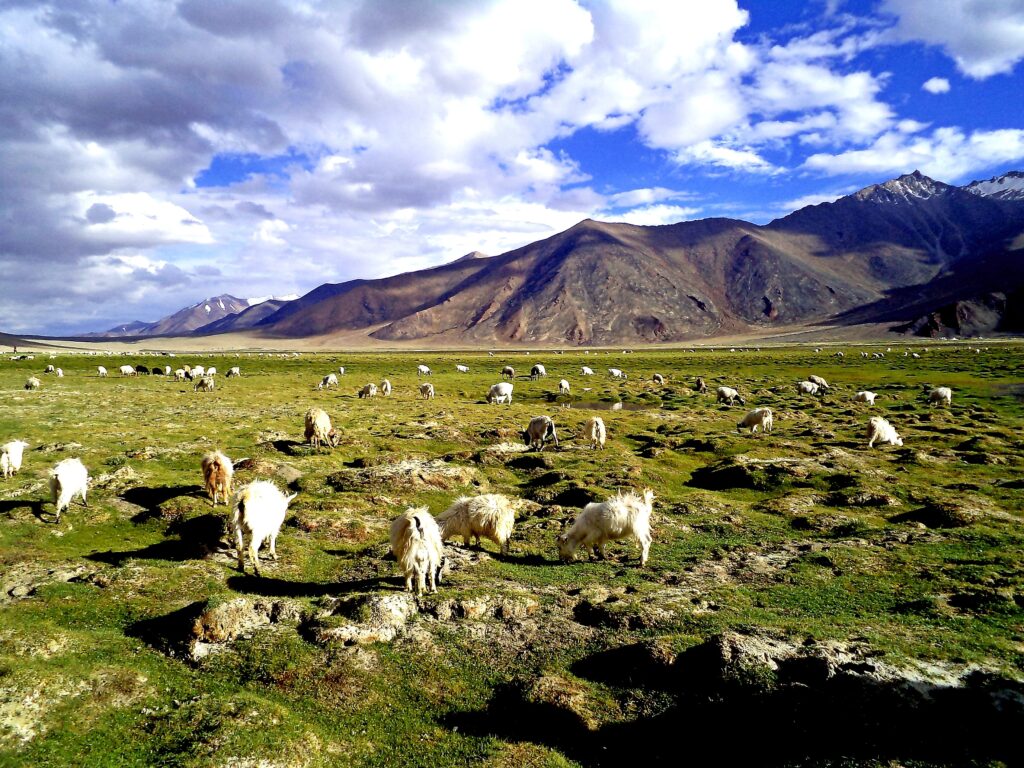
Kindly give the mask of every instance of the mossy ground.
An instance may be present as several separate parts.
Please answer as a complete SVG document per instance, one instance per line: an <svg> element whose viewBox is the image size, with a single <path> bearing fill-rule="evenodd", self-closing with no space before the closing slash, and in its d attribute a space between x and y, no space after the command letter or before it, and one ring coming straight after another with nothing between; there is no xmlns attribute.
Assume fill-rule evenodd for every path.
<svg viewBox="0 0 1024 768"><path fill-rule="evenodd" d="M296 358L247 354L109 357L70 355L0 363L0 442L20 437L30 443L21 474L0 484L0 580L26 585L0 596L0 763L14 765L575 765L557 742L505 738L455 726L465 714L483 712L500 691L546 674L572 681L600 723L656 717L666 706L662 691L572 675L588 657L625 645L654 639L680 651L723 629L758 625L822 639L860 637L893 659L976 664L1024 676L1024 379L1024 346L996 342L981 348L935 343L920 357L861 358L879 347L844 346L845 358L799 346L746 351L447 354L305 354ZM457 495L488 491L533 499L542 507L520 517L509 558L485 542L489 557L456 570L424 609L444 600L527 593L537 601L542 621L529 632L516 632L516 620L490 617L473 622L412 621L428 629L395 641L351 648L317 645L289 626L267 626L196 667L165 655L136 630L143 623L202 600L286 598L309 610L333 595L399 591L403 585L387 555L387 522L408 505L427 505L436 515ZM263 578L238 574L224 529L228 507L213 508L200 489L199 457L215 447L300 491ZM648 568L639 570L635 543L613 544L609 561L558 563L553 538L578 505L622 488L655 489L654 539ZM69 455L81 457L95 483L86 508L76 502L57 526L45 483L46 469ZM754 475L749 483L708 490L690 484L694 471L741 454L756 459L791 458L796 473ZM115 372L125 361L152 365L200 363L221 371L216 392L199 394L167 377L98 378L97 364ZM439 460L464 470L449 477L384 475L354 488L332 477L346 468L359 472L406 459ZM528 419L544 412L555 418L562 446L533 459L487 448L515 442ZM303 413L314 404L329 412L342 438L337 449L316 451L302 444ZM886 416L905 439L905 447L866 449L865 424L874 413ZM694 377L739 388L748 406L728 408L690 390ZM507 363L519 372L512 406L488 406L482 397ZM749 408L767 405L776 413L771 435L737 434L735 424ZM608 424L608 449L591 452L582 436L582 424L596 412ZM794 383L815 372L833 385L823 398L798 397ZM358 400L357 388L388 377L396 389L390 398ZM952 408L932 408L924 400L925 385L953 387ZM418 399L416 364L431 366L437 399ZM939 526L925 513L946 504L963 511L964 519ZM316 382L343 364L340 391L315 391ZM860 388L880 394L875 407L851 402ZM524 378L534 361L547 365L546 379ZM579 404L616 402L624 409L595 411ZM21 390L30 373L43 379L40 391ZM63 379L39 373L48 362L64 369ZM569 398L554 396L563 376L573 385ZM610 365L628 371L625 382L607 376ZM222 378L233 364L242 367L242 378ZM237 483L254 479L258 471L242 470ZM53 570L80 570L70 578L54 577ZM664 387L650 382L655 371L667 376Z"/></svg>

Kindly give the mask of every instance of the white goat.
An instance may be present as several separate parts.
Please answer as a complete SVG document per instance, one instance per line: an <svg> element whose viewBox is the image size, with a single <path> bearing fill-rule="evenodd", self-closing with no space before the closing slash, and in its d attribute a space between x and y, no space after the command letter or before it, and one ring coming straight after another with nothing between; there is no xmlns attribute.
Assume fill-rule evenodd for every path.
<svg viewBox="0 0 1024 768"><path fill-rule="evenodd" d="M423 399L434 399L435 395L434 384L427 382L419 385L419 391Z"/></svg>
<svg viewBox="0 0 1024 768"><path fill-rule="evenodd" d="M805 395L818 395L820 388L818 384L811 381L807 380L798 382L797 387L798 394Z"/></svg>
<svg viewBox="0 0 1024 768"><path fill-rule="evenodd" d="M825 379L819 376L813 374L809 375L807 380L816 384L823 390L827 390L830 388L829 385Z"/></svg>
<svg viewBox="0 0 1024 768"><path fill-rule="evenodd" d="M74 496L79 495L84 505L87 505L88 471L78 458L71 458L60 461L49 473L49 483L51 499L55 506L58 524L62 512L68 509Z"/></svg>
<svg viewBox="0 0 1024 768"><path fill-rule="evenodd" d="M0 446L0 466L4 480L19 472L22 465L24 449L29 445L26 441L20 440L14 440Z"/></svg>
<svg viewBox="0 0 1024 768"><path fill-rule="evenodd" d="M948 387L938 387L931 390L928 396L929 404L951 405L952 397L952 390Z"/></svg>
<svg viewBox="0 0 1024 768"><path fill-rule="evenodd" d="M436 522L426 507L414 508L410 507L393 521L390 530L390 539L391 549L405 578L405 589L412 592L414 577L416 580L416 592L421 595L425 589L436 593L444 565L444 549L439 529Z"/></svg>
<svg viewBox="0 0 1024 768"><path fill-rule="evenodd" d="M380 390L382 395L386 397L391 395L392 389L392 385L388 379L383 379L380 385Z"/></svg>
<svg viewBox="0 0 1024 768"><path fill-rule="evenodd" d="M721 403L725 403L731 406L736 402L745 406L745 402L736 389L724 386L719 386L716 391L717 402Z"/></svg>
<svg viewBox="0 0 1024 768"><path fill-rule="evenodd" d="M199 391L210 392L215 390L215 379L204 374L194 385L194 391L197 392Z"/></svg>
<svg viewBox="0 0 1024 768"><path fill-rule="evenodd" d="M287 496L279 490L275 484L269 481L254 481L240 490L232 519L232 524L236 541L239 570L244 573L244 539L249 538L248 552L256 575L260 575L258 551L265 540L269 540L269 552L271 559L277 561L276 548L276 540L286 515L288 506L297 494Z"/></svg>
<svg viewBox="0 0 1024 768"><path fill-rule="evenodd" d="M107 369L103 366L97 366L98 377L107 377L108 373Z"/></svg>
<svg viewBox="0 0 1024 768"><path fill-rule="evenodd" d="M417 368L418 374L422 376L427 376L432 375L432 371L428 366L420 364Z"/></svg>
<svg viewBox="0 0 1024 768"><path fill-rule="evenodd" d="M615 368L609 368L608 371L609 375L614 378L627 379L628 377L621 369Z"/></svg>
<svg viewBox="0 0 1024 768"><path fill-rule="evenodd" d="M501 403L511 404L513 395L513 384L510 382L500 382L491 386L486 397L488 403L492 403L503 404Z"/></svg>
<svg viewBox="0 0 1024 768"><path fill-rule="evenodd" d="M41 381L37 377L31 376L25 382L24 389L28 390L32 390L39 389L41 385Z"/></svg>
<svg viewBox="0 0 1024 768"><path fill-rule="evenodd" d="M318 390L329 389L332 384L335 388L339 388L339 385L337 377L333 372L323 377L317 388Z"/></svg>
<svg viewBox="0 0 1024 768"><path fill-rule="evenodd" d="M186 373L184 369L175 369L174 376L174 381L186 381Z"/></svg>
<svg viewBox="0 0 1024 768"><path fill-rule="evenodd" d="M564 561L573 561L576 552L581 546L592 550L594 554L603 559L605 542L630 538L636 539L641 549L640 567L646 564L652 539L650 528L650 519L654 497L654 492L646 488L642 498L634 492L619 493L607 501L588 504L567 532L557 537L560 558Z"/></svg>
<svg viewBox="0 0 1024 768"><path fill-rule="evenodd" d="M877 394L870 391L858 391L854 397L854 402L863 402L870 405L874 405Z"/></svg>
<svg viewBox="0 0 1024 768"><path fill-rule="evenodd" d="M58 368L55 369L55 373L58 379L64 377L64 373L62 369L58 367Z"/></svg>
<svg viewBox="0 0 1024 768"><path fill-rule="evenodd" d="M237 377L241 377L240 366L234 366L229 369L226 375L226 378Z"/></svg>
<svg viewBox="0 0 1024 768"><path fill-rule="evenodd" d="M511 502L506 496L498 494L485 494L474 497L459 497L442 513L437 517L442 542L459 535L463 538L465 546L469 546L471 537L476 539L476 545L479 546L481 538L487 538L496 544L504 555L509 553L509 540L513 531L515 519L514 509Z"/></svg>
<svg viewBox="0 0 1024 768"><path fill-rule="evenodd" d="M663 385L665 381L664 377L659 373L654 373L652 377L652 383Z"/></svg>
<svg viewBox="0 0 1024 768"><path fill-rule="evenodd" d="M903 446L903 440L898 434L894 427L885 419L879 416L875 416L870 419L867 432L868 442L868 447L872 448L876 442L880 444L884 444L888 443L897 446Z"/></svg>
<svg viewBox="0 0 1024 768"><path fill-rule="evenodd" d="M528 446L542 451L544 446L548 439L553 439L555 447L558 447L558 441L555 426L550 417L544 415L532 418L528 425L527 429L523 430L522 435L524 442Z"/></svg>
<svg viewBox="0 0 1024 768"><path fill-rule="evenodd" d="M338 371L339 375L345 375L345 367L340 365Z"/></svg>
<svg viewBox="0 0 1024 768"><path fill-rule="evenodd" d="M211 365L210 367L206 369L205 375L211 377L217 376L217 369Z"/></svg>
<svg viewBox="0 0 1024 768"><path fill-rule="evenodd" d="M773 413L768 407L764 407L754 409L747 413L743 419L737 423L737 432L748 427L753 435L760 426L764 433L771 432L773 427Z"/></svg>
<svg viewBox="0 0 1024 768"><path fill-rule="evenodd" d="M545 366L541 364L535 364L531 369L531 378L535 380L539 378L547 375Z"/></svg>
<svg viewBox="0 0 1024 768"><path fill-rule="evenodd" d="M590 367L586 366L582 366L581 371L581 375L590 376L594 375L594 371Z"/></svg>
<svg viewBox="0 0 1024 768"><path fill-rule="evenodd" d="M592 416L586 423L584 427L584 436L590 438L592 449L604 449L606 440L606 429L605 424L602 418L598 416Z"/></svg>
<svg viewBox="0 0 1024 768"><path fill-rule="evenodd" d="M456 370L461 373L468 373L469 371L469 367L461 364L457 364L456 366Z"/></svg>
<svg viewBox="0 0 1024 768"><path fill-rule="evenodd" d="M44 368L44 373L54 373L55 371L55 367L53 364L49 364Z"/></svg>
<svg viewBox="0 0 1024 768"><path fill-rule="evenodd" d="M338 443L338 436L331 423L329 415L320 408L310 408L305 415L305 427L304 436L314 449L325 443L330 447L335 447Z"/></svg>
<svg viewBox="0 0 1024 768"><path fill-rule="evenodd" d="M204 455L201 460L201 470L203 475L205 490L211 498L215 507L218 500L218 493L222 498L223 502L227 504L230 497L233 475L233 465L230 459L220 451L214 451Z"/></svg>
<svg viewBox="0 0 1024 768"><path fill-rule="evenodd" d="M121 376L133 376L138 375L134 367L130 365L123 365L119 367L119 371Z"/></svg>
<svg viewBox="0 0 1024 768"><path fill-rule="evenodd" d="M570 395L570 386L568 380L563 379L558 382L558 391L559 395Z"/></svg>
<svg viewBox="0 0 1024 768"><path fill-rule="evenodd" d="M191 372L194 378L197 377L203 377L206 373L204 366L198 365L192 368Z"/></svg>

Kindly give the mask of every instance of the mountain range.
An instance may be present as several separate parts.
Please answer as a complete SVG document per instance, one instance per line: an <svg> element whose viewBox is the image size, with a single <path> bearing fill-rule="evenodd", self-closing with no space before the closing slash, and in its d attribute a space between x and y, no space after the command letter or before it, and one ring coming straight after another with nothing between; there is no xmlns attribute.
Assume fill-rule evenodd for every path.
<svg viewBox="0 0 1024 768"><path fill-rule="evenodd" d="M642 226L585 220L562 233L490 258L476 251L445 265L384 278L322 285L298 299L254 304L227 295L208 299L154 323L133 323L98 335L137 336L223 333L247 328L270 338L298 338L354 331L384 342L419 341L433 345L523 343L587 344L660 343L813 324L888 323L912 333L934 335L1024 330L1021 307L1024 296L1024 173L1014 171L960 187L940 183L916 171L830 202L808 206L763 226L728 218L712 218L661 226Z"/></svg>

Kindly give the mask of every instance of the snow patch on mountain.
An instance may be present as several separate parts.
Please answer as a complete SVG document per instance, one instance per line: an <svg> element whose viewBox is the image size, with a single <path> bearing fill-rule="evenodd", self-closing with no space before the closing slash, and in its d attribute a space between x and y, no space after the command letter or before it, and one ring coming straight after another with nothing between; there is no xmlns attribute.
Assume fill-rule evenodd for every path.
<svg viewBox="0 0 1024 768"><path fill-rule="evenodd" d="M982 181L974 181L962 188L966 191L981 196L1004 200L1024 200L1024 172L1011 171L1004 174Z"/></svg>
<svg viewBox="0 0 1024 768"><path fill-rule="evenodd" d="M872 185L855 193L854 197L859 200L878 203L897 204L908 202L912 199L925 200L945 194L952 188L948 185L934 180L915 170L914 172L880 184Z"/></svg>

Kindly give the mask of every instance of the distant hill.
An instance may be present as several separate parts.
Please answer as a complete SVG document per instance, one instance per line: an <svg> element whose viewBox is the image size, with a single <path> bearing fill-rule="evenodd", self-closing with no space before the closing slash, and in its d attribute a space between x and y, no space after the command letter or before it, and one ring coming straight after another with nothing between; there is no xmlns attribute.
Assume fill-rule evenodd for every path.
<svg viewBox="0 0 1024 768"><path fill-rule="evenodd" d="M225 316L204 326L199 327L192 331L192 335L209 335L250 329L256 326L263 320L281 309L288 304L289 300L269 299L243 309L239 312Z"/></svg>
<svg viewBox="0 0 1024 768"><path fill-rule="evenodd" d="M185 335L203 326L227 316L241 312L249 307L249 301L225 294L203 300L152 323L137 321L124 325L115 327L103 332L84 334L84 337L116 338L167 335Z"/></svg>

